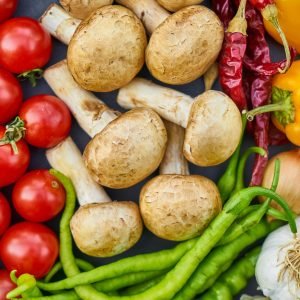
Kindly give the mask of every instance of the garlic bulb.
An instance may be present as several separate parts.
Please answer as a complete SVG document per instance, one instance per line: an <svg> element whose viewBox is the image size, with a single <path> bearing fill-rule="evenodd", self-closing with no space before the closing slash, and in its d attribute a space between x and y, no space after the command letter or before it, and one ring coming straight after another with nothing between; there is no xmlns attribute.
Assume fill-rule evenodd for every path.
<svg viewBox="0 0 300 300"><path fill-rule="evenodd" d="M271 233L265 241L256 266L256 279L264 295L273 300L295 300L300 298L300 236L295 237L290 230L289 225L286 225ZM298 230L300 229L300 217L296 219Z"/></svg>

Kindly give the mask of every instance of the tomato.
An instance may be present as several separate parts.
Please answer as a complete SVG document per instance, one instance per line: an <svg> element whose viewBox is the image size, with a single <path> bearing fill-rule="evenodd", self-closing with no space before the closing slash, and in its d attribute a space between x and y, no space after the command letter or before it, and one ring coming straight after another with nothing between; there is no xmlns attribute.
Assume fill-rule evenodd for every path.
<svg viewBox="0 0 300 300"><path fill-rule="evenodd" d="M0 22L2 22L8 19L12 16L15 11L16 10L18 1L16 0L0 0Z"/></svg>
<svg viewBox="0 0 300 300"><path fill-rule="evenodd" d="M55 216L63 209L65 201L65 190L61 184L54 176L50 174L48 170L35 170L26 174L18 180L13 189L12 199L16 211L26 220L34 222L42 222L50 220Z"/></svg>
<svg viewBox="0 0 300 300"><path fill-rule="evenodd" d="M0 124L8 123L13 117L17 115L21 106L23 95L21 87L18 81L14 76L4 69L0 68Z"/></svg>
<svg viewBox="0 0 300 300"><path fill-rule="evenodd" d="M4 269L0 269L0 300L4 300L8 299L6 297L7 293L11 291L12 289L16 288L16 285L11 281L10 276L10 272Z"/></svg>
<svg viewBox="0 0 300 300"><path fill-rule="evenodd" d="M6 231L10 224L11 220L11 209L9 204L7 200L1 192L0 195L0 236Z"/></svg>
<svg viewBox="0 0 300 300"><path fill-rule="evenodd" d="M33 19L25 17L19 17L8 20L0 25L0 63L4 68L13 73L21 73L43 67L50 59L52 48L52 43L50 35L39 23L39 22Z"/></svg>
<svg viewBox="0 0 300 300"><path fill-rule="evenodd" d="M19 115L21 119L25 122L26 131L25 138L28 143L34 146L42 148L47 148L54 147L68 136L71 128L71 115L66 105L59 98L49 95L38 95L33 97L32 97L23 103Z"/></svg>
<svg viewBox="0 0 300 300"><path fill-rule="evenodd" d="M30 159L30 152L28 147L25 141L21 140L16 143L18 150L18 154L15 154L11 145L10 144L2 145L0 147L0 187L2 187L13 183L23 175L26 171L29 165ZM3 138L6 129L2 126L0 126L0 139Z"/></svg>
<svg viewBox="0 0 300 300"><path fill-rule="evenodd" d="M54 264L58 256L59 246L58 240L54 232L43 224L28 222L21 222L10 227L3 236L0 242L0 256L3 263L9 271L17 270L17 276L18 276L24 273L29 273L33 275L37 278L42 278L48 273Z"/></svg>

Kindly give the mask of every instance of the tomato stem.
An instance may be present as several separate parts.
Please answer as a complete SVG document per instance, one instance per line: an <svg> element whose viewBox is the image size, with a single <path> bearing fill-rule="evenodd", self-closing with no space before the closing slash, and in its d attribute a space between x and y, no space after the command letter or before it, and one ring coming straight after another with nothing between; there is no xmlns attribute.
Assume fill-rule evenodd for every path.
<svg viewBox="0 0 300 300"><path fill-rule="evenodd" d="M36 69L32 69L34 70L27 71L18 75L17 77L22 81L22 80L26 80L28 79L32 86L35 87L37 84L37 80L41 78L42 78L43 74L43 70L38 68Z"/></svg>

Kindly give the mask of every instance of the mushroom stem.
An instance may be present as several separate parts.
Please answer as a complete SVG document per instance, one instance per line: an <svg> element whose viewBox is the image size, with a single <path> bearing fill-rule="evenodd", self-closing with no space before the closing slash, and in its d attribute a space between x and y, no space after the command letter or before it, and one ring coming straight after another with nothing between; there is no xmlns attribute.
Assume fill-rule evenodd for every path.
<svg viewBox="0 0 300 300"><path fill-rule="evenodd" d="M184 141L185 131L182 127L171 122L165 120L164 122L167 130L168 138L167 148L164 156L163 160L160 165L159 171L161 175L167 174L189 175L189 169L187 161L183 154L183 145Z"/></svg>
<svg viewBox="0 0 300 300"><path fill-rule="evenodd" d="M147 30L149 34L152 34L155 29L166 19L170 16L170 13L158 4L157 1L153 0L116 0L117 3L122 5L128 8L134 12L137 16L139 18L140 18Z"/></svg>
<svg viewBox="0 0 300 300"><path fill-rule="evenodd" d="M103 188L94 181L85 166L80 151L70 136L61 143L55 147L46 151L46 156L51 166L70 178L74 185L79 203L81 206L87 204L93 203L97 203L110 202L111 200Z"/></svg>
<svg viewBox="0 0 300 300"><path fill-rule="evenodd" d="M175 90L157 85L150 81L139 78L136 78L129 84L119 90L117 101L120 106L126 109L130 109L138 107L149 107L156 111L160 116L169 121L179 125L185 128L187 127L190 111L193 104L193 98Z"/></svg>
<svg viewBox="0 0 300 300"><path fill-rule="evenodd" d="M80 24L81 20L71 17L64 9L57 5L58 4L52 3L45 12L40 18L40 22L45 29L53 36L59 40L63 43L68 45L75 31Z"/></svg>
<svg viewBox="0 0 300 300"><path fill-rule="evenodd" d="M69 108L81 127L90 137L94 137L98 133L102 131L106 126L108 124L119 116L118 112L114 111L107 106L93 94L83 89L75 82L68 69L66 60L64 60L48 68L44 73L44 77L48 84L59 98L63 100Z"/></svg>

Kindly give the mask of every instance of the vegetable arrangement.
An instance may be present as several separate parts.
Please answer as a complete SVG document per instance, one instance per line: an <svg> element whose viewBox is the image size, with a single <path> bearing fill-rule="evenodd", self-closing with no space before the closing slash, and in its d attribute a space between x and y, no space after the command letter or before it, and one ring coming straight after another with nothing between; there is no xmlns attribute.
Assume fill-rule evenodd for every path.
<svg viewBox="0 0 300 300"><path fill-rule="evenodd" d="M280 153L268 161L268 146L289 143L300 147L298 85L299 61L295 61L296 53L297 41L292 40L284 25L280 0L212 0L212 9L200 4L200 0L179 1L151 0L117 0L117 5L105 0L89 2L78 0L60 0L61 7L53 2L38 21L27 17L10 18L17 6L17 1L0 1L0 188L0 247L0 259L5 269L0 270L0 299L26 299L147 300L232 299L243 291L254 272L264 295L274 299L296 299L299 295L299 245L296 216L300 213L298 202L299 160L298 149ZM155 236L180 243L168 249L130 256L105 264L101 260L98 267L76 256L81 252L99 259L121 254L137 244L142 236L144 224ZM145 64L154 78L166 84L183 85L203 76L205 91L194 98L167 86L136 77ZM28 77L34 87L42 76L56 95L40 94L23 101L23 91L18 81ZM286 59L272 63L264 25L268 31L276 30L284 47ZM190 174L188 162L207 169L227 161L227 166L217 183L202 175ZM44 69L51 56L52 44L50 34L68 46L66 59ZM139 190L139 199L134 193L129 201L112 201L104 188L119 189L133 187ZM128 111L120 113L109 106L89 91L111 92L117 90L116 103ZM71 115L92 140L77 145L73 139ZM46 157L52 169L37 169L26 172L36 151ZM246 187L244 175L249 156L256 154L250 187ZM56 217L60 221L59 237L43 223ZM246 134L252 135L256 145L245 150L243 141ZM211 90L218 76L223 92ZM146 182L142 182L158 168L160 174ZM269 235L262 247L252 247ZM15 212L24 220L16 223ZM73 239L78 250L73 249ZM55 282L58 272L60 280Z"/></svg>

